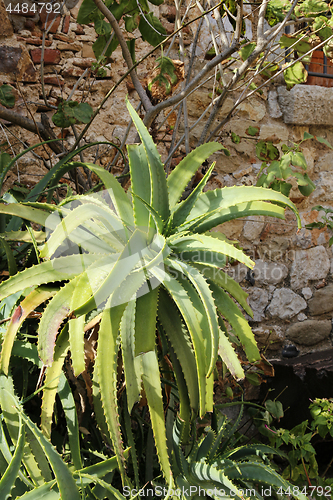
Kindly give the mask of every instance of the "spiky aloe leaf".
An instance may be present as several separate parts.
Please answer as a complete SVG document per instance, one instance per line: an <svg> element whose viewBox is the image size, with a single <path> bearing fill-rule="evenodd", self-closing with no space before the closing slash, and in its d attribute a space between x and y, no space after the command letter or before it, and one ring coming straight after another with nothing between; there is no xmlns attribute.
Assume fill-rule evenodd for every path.
<svg viewBox="0 0 333 500"><path fill-rule="evenodd" d="M69 348L68 324L66 324L57 339L54 351L54 360L51 366L50 365L46 370L43 394L41 414L41 428L44 435L49 439L51 435L51 430L53 410L56 396L58 389L59 381L62 371L63 364Z"/></svg>
<svg viewBox="0 0 333 500"><path fill-rule="evenodd" d="M14 392L13 382L10 376L6 377L4 374L0 374L0 404L2 409L2 413L10 436L14 444L16 444L18 440L20 421L18 412L13 404ZM24 448L23 462L29 474L30 478L35 485L41 485L45 480L48 480L48 475L44 468L44 463L38 464L33 454L29 443L26 441ZM28 436L29 432L29 428L26 428L26 436L31 442L31 436ZM41 471L42 467L44 471L44 478ZM13 396L9 398L9 394Z"/></svg>
<svg viewBox="0 0 333 500"><path fill-rule="evenodd" d="M16 216L37 223L44 227L46 219L49 215L49 213L38 209L20 204L17 203L7 204L0 203L0 213Z"/></svg>
<svg viewBox="0 0 333 500"><path fill-rule="evenodd" d="M144 205L140 199L144 200L147 204L151 204L150 195L151 197L150 174L147 158L143 144L138 145L129 145L127 146L131 179L131 188L135 196L133 198L133 207L135 223L136 227L149 227L149 209Z"/></svg>
<svg viewBox="0 0 333 500"><path fill-rule="evenodd" d="M238 210L237 206L240 204L264 200L276 203L280 203L284 206L291 208L296 216L299 229L301 226L301 220L295 205L286 197L280 193L269 189L259 187L247 186L233 186L206 192L201 194L194 206L187 219L189 224L193 229L193 225L189 222L197 220L195 226L195 230L199 232L203 232L208 230L220 223L218 219L219 214L223 209L230 210L232 206L236 212ZM280 211L275 207L273 208L277 211Z"/></svg>
<svg viewBox="0 0 333 500"><path fill-rule="evenodd" d="M20 420L18 439L13 457L0 481L0 498L6 500L10 496L12 488L14 487L20 468L24 450L25 434L25 428L22 424Z"/></svg>
<svg viewBox="0 0 333 500"><path fill-rule="evenodd" d="M205 313L201 316L198 311L202 310L203 307L198 298L196 293L192 286L183 279L181 283L175 279L168 273L163 273L155 267L152 272L162 283L173 299L183 317L191 337L194 349L196 361L199 387L200 415L203 416L206 412L206 381L207 365L205 352L206 342L203 333L203 328L208 327L204 317ZM197 297L196 304L191 301Z"/></svg>
<svg viewBox="0 0 333 500"><path fill-rule="evenodd" d="M99 330L99 336L97 354L95 364L98 370L98 377L102 404L106 420L111 437L119 468L123 484L125 484L126 478L124 459L124 452L119 422L117 398L117 356L119 348L118 341L118 332L121 320L126 304L119 305L111 309L111 296L103 312Z"/></svg>
<svg viewBox="0 0 333 500"><path fill-rule="evenodd" d="M12 461L13 457L8 443L7 438L2 425L1 420L0 422L0 450L4 460L8 465ZM34 487L33 483L26 478L20 470L17 475L22 482L30 489ZM2 473L4 472L3 470Z"/></svg>
<svg viewBox="0 0 333 500"><path fill-rule="evenodd" d="M96 305L104 302L117 288L121 286L124 281L131 271L142 261L147 244L147 235L142 231L136 228L134 232L131 236L108 275L99 288L94 291L94 295L88 300L81 305L75 308L74 313L77 315L86 314L94 309ZM130 300L130 296L127 300Z"/></svg>
<svg viewBox="0 0 333 500"><path fill-rule="evenodd" d="M65 373L61 373L59 378L58 391L59 398L64 411L67 425L68 435L72 459L75 469L82 469L82 464L80 450L79 431L79 427L77 415L74 398L68 382L64 374Z"/></svg>
<svg viewBox="0 0 333 500"><path fill-rule="evenodd" d="M218 210L210 217L206 220L205 216L193 220L183 224L180 228L190 229L198 233L204 233L214 228L218 225L232 220L256 215L263 216L267 216L285 219L285 209L282 207L262 201L253 201L251 202L239 203L238 205Z"/></svg>
<svg viewBox="0 0 333 500"><path fill-rule="evenodd" d="M91 478L102 478L117 467L116 456L88 467L73 472L76 481L77 487L86 486L93 482ZM48 482L37 488L32 491L26 493L20 497L20 500L60 500L60 493L55 480L52 481ZM123 451L126 459L130 451L129 448ZM80 473L88 475L90 479L78 475Z"/></svg>
<svg viewBox="0 0 333 500"><path fill-rule="evenodd" d="M55 345L56 338L60 327L65 318L70 314L70 304L72 295L79 280L80 275L79 275L63 287L47 305L41 318L38 331L38 349L39 355L45 366L51 366L53 362Z"/></svg>
<svg viewBox="0 0 333 500"><path fill-rule="evenodd" d="M195 235L183 236L179 238L174 237L167 240L174 251L178 254L189 251L196 252L202 251L207 253L210 252L215 252L218 254L226 255L245 264L250 268L254 268L254 262L242 251L236 248L232 245L226 242L220 241L212 237L203 234Z"/></svg>
<svg viewBox="0 0 333 500"><path fill-rule="evenodd" d="M215 165L215 162L208 170L204 176L195 188L186 199L177 205L172 215L172 228L176 228L184 222L191 211L196 202L196 201L202 192L211 175Z"/></svg>
<svg viewBox="0 0 333 500"><path fill-rule="evenodd" d="M31 312L35 310L35 308L53 296L57 291L57 289L45 288L41 287L32 291L21 303L15 310L8 325L6 333L4 337L1 353L0 362L0 370L4 372L7 376L8 372L9 363L16 334L23 322Z"/></svg>
<svg viewBox="0 0 333 500"><path fill-rule="evenodd" d="M38 355L38 351L36 345L29 342L25 341L16 340L13 346L12 352L12 356L20 357L25 359L36 365L38 368L42 368L42 363Z"/></svg>
<svg viewBox="0 0 333 500"><path fill-rule="evenodd" d="M131 226L134 226L133 208L130 201L121 185L115 177L102 167L91 163L74 162L72 165L74 167L84 166L88 168L98 176L102 181L105 187L108 191L111 198L113 204L118 215L123 222Z"/></svg>
<svg viewBox="0 0 333 500"><path fill-rule="evenodd" d="M76 228L84 223L91 218L95 218L97 217L104 222L106 229L110 231L111 233L123 229L123 226L120 220L113 214L111 210L107 210L107 207L103 208L95 204L88 203L79 206L67 214L65 218L61 220L59 218L59 223L40 253L41 258L50 258L61 244L63 242L69 238L71 240L71 234ZM84 248L84 238L82 241L82 245ZM97 247L97 251L101 250Z"/></svg>
<svg viewBox="0 0 333 500"><path fill-rule="evenodd" d="M33 287L52 282L72 279L79 274L81 274L86 268L97 260L99 255L81 254L83 255L76 255L60 257L56 259L56 262L48 261L26 269L16 275L1 283L0 288L0 300L19 291L23 290L28 287Z"/></svg>
<svg viewBox="0 0 333 500"><path fill-rule="evenodd" d="M216 305L221 314L225 317L228 322L234 329L236 334L244 347L247 357L251 363L260 360L260 354L252 331L246 320L235 303L233 301L226 293L212 282L209 283L212 290Z"/></svg>
<svg viewBox="0 0 333 500"><path fill-rule="evenodd" d="M78 490L74 479L68 467L62 460L60 456L49 441L45 437L41 431L37 427L24 413L18 403L16 401L16 408L22 419L31 431L40 444L51 466L56 478L60 493L62 498L69 498L72 500L81 500L81 496Z"/></svg>
<svg viewBox="0 0 333 500"><path fill-rule="evenodd" d="M5 252L7 260L8 265L8 269L10 276L15 275L17 272L17 267L14 255L9 245L5 239L1 237L0 238L0 244Z"/></svg>
<svg viewBox="0 0 333 500"><path fill-rule="evenodd" d="M136 401L138 401L140 397L142 376L142 356L135 356L135 321L136 317L135 312L136 301L132 300L128 304L123 315L120 327L120 332L122 355L124 366L124 372L125 376L128 411L130 413Z"/></svg>
<svg viewBox="0 0 333 500"><path fill-rule="evenodd" d="M127 107L139 134L145 150L149 166L151 191L150 203L155 210L156 210L165 222L170 216L167 184L165 171L159 154L155 145L152 139L142 121L127 99Z"/></svg>
<svg viewBox="0 0 333 500"><path fill-rule="evenodd" d="M1 236L7 241L13 241L26 242L31 243L32 239L31 235L29 231L9 231L11 232L2 233ZM46 238L46 233L43 231L37 231L31 230L33 233L36 242L39 243L44 243L44 242Z"/></svg>
<svg viewBox="0 0 333 500"><path fill-rule="evenodd" d="M266 445L256 444L255 446L251 445L243 446L229 450L219 457L219 459L227 458L235 461L236 460L246 459L252 457L257 457L267 464L269 464L269 460L267 455L276 454L283 457L287 455L280 450Z"/></svg>
<svg viewBox="0 0 333 500"><path fill-rule="evenodd" d="M66 284L59 291L48 304L45 309L40 322L38 332L38 348L40 357L45 365L48 366L52 365L54 346L56 336L61 325L65 318L68 317L72 309L79 309L83 303L88 302L86 296L92 297L92 310L96 305L94 295L102 282L102 287L114 265L110 256L105 256L95 261L87 270L82 273L77 275L74 279ZM76 293L77 287L83 278L85 289L81 295Z"/></svg>
<svg viewBox="0 0 333 500"><path fill-rule="evenodd" d="M190 341L175 304L169 295L162 289L160 292L160 299L158 307L158 316L169 340L181 365L185 378L192 409L195 415L197 414L199 403L199 395L198 376L194 352L190 344Z"/></svg>
<svg viewBox="0 0 333 500"><path fill-rule="evenodd" d="M135 319L135 356L151 351L155 351L156 337L156 321L158 297L158 288L156 288L137 298L136 302Z"/></svg>
<svg viewBox="0 0 333 500"><path fill-rule="evenodd" d="M175 168L168 177L167 183L169 194L170 210L174 207L181 197L187 185L200 166L209 156L217 151L222 149L221 145L215 142L211 142L202 145L189 153Z"/></svg>
<svg viewBox="0 0 333 500"><path fill-rule="evenodd" d="M236 353L230 342L224 333L220 330L219 340L218 353L221 358L229 370L236 380L243 379L244 377L244 371Z"/></svg>
<svg viewBox="0 0 333 500"><path fill-rule="evenodd" d="M214 267L208 267L206 263L193 263L193 265L203 272L204 275L209 279L232 295L243 308L249 316L253 317L253 313L251 309L246 300L248 295L235 280L228 276L225 272L218 268Z"/></svg>
<svg viewBox="0 0 333 500"><path fill-rule="evenodd" d="M169 481L172 474L170 466L166 441L166 433L164 419L164 415L163 402L160 379L160 375L156 351L150 351L142 354L142 360L143 374L142 376L144 388L148 403L151 421L155 440L155 444L157 453L163 474L166 480Z"/></svg>
<svg viewBox="0 0 333 500"><path fill-rule="evenodd" d="M205 311L208 323L210 336L210 341L208 345L212 348L206 352L208 362L207 377L209 377L213 370L216 364L219 339L219 328L217 318L217 313L212 294L207 282L201 273L195 268L182 261L174 259L166 259L166 264L173 268L177 272L183 274L192 284L201 300Z"/></svg>
<svg viewBox="0 0 333 500"><path fill-rule="evenodd" d="M266 485L269 485L275 488L281 488L284 492L289 488L293 497L302 500L307 500L307 496L299 492L295 491L291 484L280 476L279 474L265 464L252 462L247 462L239 463L239 462L231 466L225 468L224 472L229 479L239 479L245 481L249 480L255 483L262 483Z"/></svg>
<svg viewBox="0 0 333 500"><path fill-rule="evenodd" d="M213 466L202 462L195 462L189 464L189 476L192 480L201 484L203 489L210 489L209 483L213 483L216 486L225 490L227 494L232 495L232 498L239 500L243 500L242 490L239 490L236 484L230 480L230 478L226 475L224 467L222 470L220 470Z"/></svg>

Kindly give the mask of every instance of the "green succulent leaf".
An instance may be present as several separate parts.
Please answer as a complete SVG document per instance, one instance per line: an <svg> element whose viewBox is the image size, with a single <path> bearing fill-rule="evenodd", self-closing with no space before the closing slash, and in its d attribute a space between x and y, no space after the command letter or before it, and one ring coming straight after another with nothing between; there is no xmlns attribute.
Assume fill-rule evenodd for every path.
<svg viewBox="0 0 333 500"><path fill-rule="evenodd" d="M0 87L0 103L7 108L13 108L15 105L15 97L14 90L11 86L6 84L2 84Z"/></svg>

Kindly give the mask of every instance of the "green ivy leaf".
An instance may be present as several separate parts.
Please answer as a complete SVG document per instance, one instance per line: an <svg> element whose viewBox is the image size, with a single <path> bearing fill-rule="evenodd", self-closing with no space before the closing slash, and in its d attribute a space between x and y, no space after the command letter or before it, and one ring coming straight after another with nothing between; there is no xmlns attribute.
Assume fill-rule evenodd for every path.
<svg viewBox="0 0 333 500"><path fill-rule="evenodd" d="M94 0L83 0L83 2L79 10L77 18L77 22L80 24L88 24L91 22L93 22L98 19L102 17L101 16L100 12L93 1Z"/></svg>
<svg viewBox="0 0 333 500"><path fill-rule="evenodd" d="M247 60L250 55L252 54L255 49L256 45L254 42L252 42L244 46L239 50L239 54L241 58L243 61Z"/></svg>
<svg viewBox="0 0 333 500"><path fill-rule="evenodd" d="M125 16L124 18L125 24L125 28L127 32L132 33L138 26L137 21L136 23L137 16Z"/></svg>
<svg viewBox="0 0 333 500"><path fill-rule="evenodd" d="M260 377L255 373L246 373L245 378L246 376L246 378L250 384L255 386L259 386L261 383Z"/></svg>
<svg viewBox="0 0 333 500"><path fill-rule="evenodd" d="M296 16L299 17L312 17L317 14L322 13L328 12L329 11L329 7L327 3L325 1L321 0L306 0L296 6L295 11Z"/></svg>
<svg viewBox="0 0 333 500"><path fill-rule="evenodd" d="M301 35L294 36L292 35L285 34L280 37L279 44L281 48L288 48L292 46L292 50L297 51L298 55L301 56L311 50L311 46L309 42L308 44L309 37L305 37ZM311 63L312 54L311 54L303 58L304 63ZM301 40L297 42L298 39L302 39Z"/></svg>
<svg viewBox="0 0 333 500"><path fill-rule="evenodd" d="M289 67L284 70L284 75L285 81L287 85L287 88L290 89L295 85L297 84L304 83L307 81L308 74L302 62L296 62L296 63Z"/></svg>
<svg viewBox="0 0 333 500"><path fill-rule="evenodd" d="M249 126L247 130L246 129L246 134L250 135L251 136L258 136L259 134L260 129L257 127Z"/></svg>
<svg viewBox="0 0 333 500"><path fill-rule="evenodd" d="M13 108L15 104L15 95L13 89L10 85L4 84L0 86L0 103L7 108Z"/></svg>
<svg viewBox="0 0 333 500"><path fill-rule="evenodd" d="M306 172L304 175L304 179L307 183L307 185L303 186L299 185L298 188L299 190L303 196L308 196L313 192L316 187L316 186L310 178Z"/></svg>
<svg viewBox="0 0 333 500"><path fill-rule="evenodd" d="M11 157L8 153L2 152L4 153L0 153L0 174L5 170L6 166L10 163L11 159Z"/></svg>
<svg viewBox="0 0 333 500"><path fill-rule="evenodd" d="M75 101L62 101L58 107L58 111L53 115L52 120L55 125L62 128L65 128L76 123L88 123L90 120L93 113L93 110L89 104L85 103L79 103Z"/></svg>
<svg viewBox="0 0 333 500"><path fill-rule="evenodd" d="M103 35L99 36L92 46L92 48L98 61L104 50L105 46L109 39L110 38ZM119 44L118 38L114 35L104 55L106 58L109 57Z"/></svg>
<svg viewBox="0 0 333 500"><path fill-rule="evenodd" d="M333 148L329 142L325 139L323 137L319 137L315 136L315 139L319 142L323 144L324 144L331 149L333 149Z"/></svg>
<svg viewBox="0 0 333 500"><path fill-rule="evenodd" d="M103 19L97 19L94 24L94 26L95 30L98 35L106 35L104 36L110 37L111 33L111 28L110 24Z"/></svg>
<svg viewBox="0 0 333 500"><path fill-rule="evenodd" d="M266 13L265 17L271 27L279 22L283 21L287 12L288 12L291 6L290 2L287 0L270 0L267 6Z"/></svg>
<svg viewBox="0 0 333 500"><path fill-rule="evenodd" d="M279 419L283 417L284 415L282 403L279 401L277 401L267 400L265 404L266 409L267 409L274 418L279 420Z"/></svg>
<svg viewBox="0 0 333 500"><path fill-rule="evenodd" d="M317 32L316 35L319 36L322 41L323 41L329 38L333 33L332 28L328 26L328 19L324 16L320 16L314 20L312 27L312 30Z"/></svg>
<svg viewBox="0 0 333 500"><path fill-rule="evenodd" d="M238 144L240 143L241 139L238 135L233 132L231 132L231 139L233 143Z"/></svg>
<svg viewBox="0 0 333 500"><path fill-rule="evenodd" d="M136 62L135 51L135 38L129 39L131 40L126 41L129 51L130 52L133 64L137 63Z"/></svg>
<svg viewBox="0 0 333 500"><path fill-rule="evenodd" d="M301 152L295 152L293 153L292 154L292 160L291 160L293 165L296 166L303 168L305 170L307 169L307 165L306 160L303 153Z"/></svg>
<svg viewBox="0 0 333 500"><path fill-rule="evenodd" d="M166 94L169 94L171 91L170 79L173 86L176 83L178 79L175 73L175 68L173 63L171 59L162 55L161 57L157 58L156 62L158 63L156 67L160 69L160 73L148 84L148 89L151 90L153 84L157 81L159 82L159 85L164 84L166 88ZM163 75L168 75L168 78Z"/></svg>
<svg viewBox="0 0 333 500"><path fill-rule="evenodd" d="M140 32L143 40L148 42L150 45L155 46L162 42L165 38L166 32L159 19L155 17L152 13L146 13L145 17L141 16L139 27Z"/></svg>
<svg viewBox="0 0 333 500"><path fill-rule="evenodd" d="M257 157L261 160L266 160L270 161L277 160L279 157L279 153L278 149L274 146L272 142L259 141L256 146L256 153Z"/></svg>
<svg viewBox="0 0 333 500"><path fill-rule="evenodd" d="M303 139L304 140L311 139L315 137L311 134L307 132L304 132Z"/></svg>

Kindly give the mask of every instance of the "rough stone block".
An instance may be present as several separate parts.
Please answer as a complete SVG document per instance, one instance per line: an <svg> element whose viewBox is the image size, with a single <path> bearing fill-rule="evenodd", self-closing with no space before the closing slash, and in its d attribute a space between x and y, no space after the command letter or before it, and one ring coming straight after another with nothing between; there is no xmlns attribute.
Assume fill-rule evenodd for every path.
<svg viewBox="0 0 333 500"><path fill-rule="evenodd" d="M250 216L247 221L244 225L243 233L245 238L251 241L253 241L257 239L260 235L263 229L265 224L264 219L264 217L260 216Z"/></svg>
<svg viewBox="0 0 333 500"><path fill-rule="evenodd" d="M282 281L287 277L288 273L288 269L286 265L273 262L268 262L259 259L255 261L254 274L254 278L256 282L261 285L264 284L276 285Z"/></svg>
<svg viewBox="0 0 333 500"><path fill-rule="evenodd" d="M257 287L253 287L250 291L249 300L249 304L253 312L253 319L251 318L248 320L257 322L262 320L266 317L264 312L269 300L268 299L268 294L266 290Z"/></svg>
<svg viewBox="0 0 333 500"><path fill-rule="evenodd" d="M321 289L315 291L313 298L309 300L309 310L311 315L315 316L327 313L333 310L333 285L329 285Z"/></svg>
<svg viewBox="0 0 333 500"><path fill-rule="evenodd" d="M291 280L291 289L297 290L306 287L309 281L325 279L330 269L330 262L326 250L322 245L305 250L299 250L295 252L295 258L292 264L290 276Z"/></svg>
<svg viewBox="0 0 333 500"><path fill-rule="evenodd" d="M286 288L281 288L275 290L272 301L267 308L267 310L272 317L278 317L281 319L289 319L293 317L301 311L306 309L307 305L306 301L301 297L295 293L291 290Z"/></svg>
<svg viewBox="0 0 333 500"><path fill-rule="evenodd" d="M0 37L9 37L13 35L14 31L13 32L13 27L11 22L6 11L6 8L4 3L3 0L0 0L0 17L1 21L0 26Z"/></svg>
<svg viewBox="0 0 333 500"><path fill-rule="evenodd" d="M5 46L0 46L0 73L3 81L9 81L4 78L3 79L3 75L8 75L9 80L17 78L19 81L28 82L36 82L36 72L34 68L31 60L27 51L25 47L21 47Z"/></svg>
<svg viewBox="0 0 333 500"><path fill-rule="evenodd" d="M59 50L55 49L45 49L44 52L44 64L46 65L53 64L57 64L59 63L61 58L61 54ZM31 56L34 63L37 64L41 63L42 50L40 49L35 49L31 50Z"/></svg>
<svg viewBox="0 0 333 500"><path fill-rule="evenodd" d="M272 118L280 118L283 114L280 108L278 101L278 95L276 90L273 90L268 93L268 109L269 113Z"/></svg>
<svg viewBox="0 0 333 500"><path fill-rule="evenodd" d="M290 92L283 86L277 88L278 98L278 103L283 114L283 119L285 123L303 125L333 125L333 94L332 89L318 86L295 85Z"/></svg>
<svg viewBox="0 0 333 500"><path fill-rule="evenodd" d="M298 344L308 346L315 345L329 337L332 325L330 320L319 321L315 320L306 320L301 322L295 323L288 328L286 332L286 337Z"/></svg>

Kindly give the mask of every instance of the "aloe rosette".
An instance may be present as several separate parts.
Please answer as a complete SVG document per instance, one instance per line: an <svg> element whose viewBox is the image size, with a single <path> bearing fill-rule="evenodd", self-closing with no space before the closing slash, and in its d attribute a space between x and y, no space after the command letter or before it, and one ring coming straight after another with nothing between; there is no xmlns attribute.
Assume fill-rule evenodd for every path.
<svg viewBox="0 0 333 500"><path fill-rule="evenodd" d="M46 379L52 381L60 377L64 358L70 350L75 376L84 371L84 329L92 314L100 314L99 334L93 385L97 419L105 418L122 477L125 483L124 454L117 407L117 371L118 353L121 349L129 413L139 398L143 387L147 399L156 446L162 470L168 483L171 471L167 447L157 345L157 331L169 347L180 396L180 418L188 422L194 414L202 416L213 409L213 371L219 355L235 378L244 377L242 366L228 337L225 321L230 324L243 346L248 360L254 362L260 358L254 337L241 309L252 317L252 312L246 301L247 295L238 284L222 270L228 258L235 259L251 268L255 265L248 256L220 233L211 230L226 221L251 215L264 215L284 218L284 208L289 207L300 221L295 205L281 193L258 187L232 187L203 192L214 166L210 167L201 181L186 199L182 201L182 194L193 175L208 157L224 147L215 142L202 145L185 157L167 178L159 155L151 137L129 102L128 108L142 143L127 146L132 187L126 192L112 175L97 165L84 163L101 178L106 191L92 195L81 195L68 198L58 205L43 203L0 204L0 212L15 215L46 227L47 240L40 250L41 263L11 277L0 285L0 300L25 289L25 298L13 314L3 341L0 363L1 372L7 374L15 336L21 324L32 310L46 302L38 330L38 350L40 358L46 367ZM42 409L42 431L49 436L57 383L52 383L44 391Z"/></svg>

